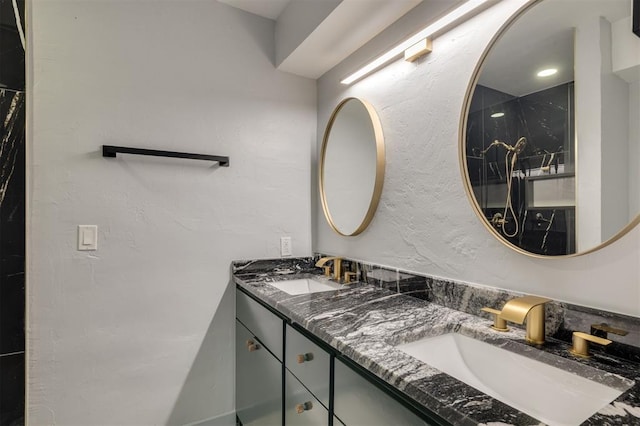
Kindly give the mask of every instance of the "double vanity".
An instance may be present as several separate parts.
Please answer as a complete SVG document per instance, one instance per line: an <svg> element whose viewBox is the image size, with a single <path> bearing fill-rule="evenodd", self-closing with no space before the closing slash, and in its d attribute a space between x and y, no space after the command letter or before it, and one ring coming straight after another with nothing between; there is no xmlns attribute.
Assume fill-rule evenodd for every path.
<svg viewBox="0 0 640 426"><path fill-rule="evenodd" d="M572 353L570 344L549 337L542 345L527 343L527 332L509 323L507 332L493 330L491 320L368 284L340 284L326 277L310 258L235 262L232 275L237 288L237 415L241 424L386 425L452 424L563 425L640 424L640 367L635 363L598 354L586 357ZM523 297L506 304L526 311L525 316L542 303L531 303L531 298ZM585 345L578 335L575 343L581 351ZM587 332L586 340L599 340Z"/></svg>
<svg viewBox="0 0 640 426"><path fill-rule="evenodd" d="M289 259L235 262L232 275L237 288L237 417L242 425L541 425L640 425L640 319L527 295L453 281L332 257L316 259ZM459 161L463 186L480 223L500 242L519 253L537 259L577 257L612 244L640 223L637 170L640 63L625 57L639 42L631 31L630 0L595 0L579 4L560 0L529 1L502 26L477 65L467 90L460 122ZM354 257L366 258L370 250L360 246L380 244L389 232L400 232L404 239L389 247L409 246L392 260L414 266L422 260L431 265L438 262L437 250L450 255L449 264L493 262L503 271L477 279L488 285L495 275L503 279L497 286L512 288L506 279L528 281L515 288L533 288L540 275L525 270L511 270L497 249L483 245L461 250L467 239L449 242L449 233L423 253L414 244L439 232L435 228L465 226L440 211L439 193L456 189L444 176L451 168L442 149L414 167L444 170L430 186L416 186L397 172L405 164L395 164L392 189L384 192L386 155L382 123L391 127L394 150L406 145L421 157L429 147L427 135L399 141L390 101L381 103L384 119L379 118L372 103L350 96L336 105L325 128L318 163L319 199L328 226L341 240L321 239L315 250L341 253L349 247ZM425 222L382 224L400 212L408 217L426 215ZM373 222L379 204L386 214ZM415 198L420 209L404 202Z"/></svg>

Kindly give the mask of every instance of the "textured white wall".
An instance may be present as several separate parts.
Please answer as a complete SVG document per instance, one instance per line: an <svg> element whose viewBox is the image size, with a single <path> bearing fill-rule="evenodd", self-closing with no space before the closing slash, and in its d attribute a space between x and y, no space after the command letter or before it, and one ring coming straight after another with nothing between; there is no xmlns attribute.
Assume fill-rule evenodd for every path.
<svg viewBox="0 0 640 426"><path fill-rule="evenodd" d="M606 196L603 192L603 151L602 130L603 98L600 84L602 79L602 59L601 50L608 48L601 45L601 19L596 17L581 23L575 32L574 65L575 96L576 104L589 105L591 108L575 108L576 137L579 145L576 155L576 167L579 178L576 195L576 243L577 251L584 251L596 246L603 240L603 200Z"/></svg>
<svg viewBox="0 0 640 426"><path fill-rule="evenodd" d="M410 14L325 75L318 81L318 131L321 136L333 108L343 97L354 96L369 100L379 113L385 135L387 160L385 184L377 213L368 229L357 237L341 237L331 231L318 208L314 210L314 250L341 255L438 276L490 286L549 296L555 299L638 316L640 312L640 226L614 244L592 254L569 259L537 259L521 255L501 244L480 223L468 202L462 182L458 157L459 124L466 89L476 63L496 31L526 0L508 0L500 3L464 24L434 40L432 54L412 64L399 60L349 87L341 86L338 81L386 47L401 32L420 27L421 13L426 17L428 4L419 5Z"/></svg>
<svg viewBox="0 0 640 426"><path fill-rule="evenodd" d="M30 2L31 35L29 143L28 292L28 413L30 425L140 425L183 424L234 412L234 295L228 279L231 259L279 256L279 236L291 235L294 255L311 254L310 159L316 136L316 82L276 71L273 65L273 22L213 1L49 0ZM129 156L105 160L100 153L102 143L229 155L232 167L215 169L208 162ZM99 225L98 252L75 251L77 224Z"/></svg>

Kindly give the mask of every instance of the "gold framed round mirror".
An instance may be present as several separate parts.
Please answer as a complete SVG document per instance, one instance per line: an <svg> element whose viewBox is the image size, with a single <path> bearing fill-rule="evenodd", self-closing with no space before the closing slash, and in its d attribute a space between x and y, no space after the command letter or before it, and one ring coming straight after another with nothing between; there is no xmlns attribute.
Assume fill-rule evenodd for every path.
<svg viewBox="0 0 640 426"><path fill-rule="evenodd" d="M499 31L481 57L468 88L461 119L459 150L461 171L468 197L483 226L495 237L518 252L535 257L564 257L585 254L611 244L640 223L640 109L640 60L634 52L640 51L640 38L632 32L631 0L583 0L578 3L564 0L538 0L523 7Z"/></svg>
<svg viewBox="0 0 640 426"><path fill-rule="evenodd" d="M343 236L355 236L365 230L373 218L379 202L384 180L385 162L384 140L380 121L373 106L366 101L356 98L346 98L340 102L334 110L325 129L319 164L319 179L321 203L327 222L334 231Z"/></svg>

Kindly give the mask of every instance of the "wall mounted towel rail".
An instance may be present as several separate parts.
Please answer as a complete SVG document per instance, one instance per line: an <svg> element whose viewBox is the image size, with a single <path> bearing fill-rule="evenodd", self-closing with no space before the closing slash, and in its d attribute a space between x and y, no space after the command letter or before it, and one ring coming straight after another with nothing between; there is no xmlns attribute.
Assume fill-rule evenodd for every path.
<svg viewBox="0 0 640 426"><path fill-rule="evenodd" d="M103 157L116 157L116 153L153 156L190 159L214 161L219 163L220 167L229 167L229 156L220 156L201 154L167 151L146 149L107 145L103 145Z"/></svg>

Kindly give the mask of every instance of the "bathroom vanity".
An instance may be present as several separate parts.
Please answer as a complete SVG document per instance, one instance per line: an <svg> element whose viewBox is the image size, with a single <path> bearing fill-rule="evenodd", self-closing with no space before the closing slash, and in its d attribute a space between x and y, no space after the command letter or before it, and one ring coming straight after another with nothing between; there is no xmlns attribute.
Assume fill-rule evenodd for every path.
<svg viewBox="0 0 640 426"><path fill-rule="evenodd" d="M296 284L304 286L306 280L322 283L324 279L309 259L238 261L232 266L237 295L237 414L241 424L384 425L414 425L437 424L474 425L495 422L516 425L561 424L640 424L640 368L636 363L598 354L590 358L577 358L569 353L570 344L550 338L541 348L526 344L524 330L512 327L508 332L500 333L490 329L491 320L372 285L358 283L348 286L294 291L277 283L296 280ZM406 345L437 342L440 337L468 340L483 347L466 349L465 342L446 353L445 360L456 358L456 350L483 353L487 347L496 362L481 360L481 369L490 370L481 380L489 385L488 391L468 384L466 378L442 372L450 368L412 354ZM551 369L551 387L561 389L552 401L543 401L551 391L522 390L521 383L515 383L515 390L499 397L490 396L497 385L514 386L522 358L511 367L506 364L514 357L523 357L534 364L524 367L524 375L546 377L544 370ZM555 401L571 394L578 394L578 403ZM509 399L509 394L530 395L523 400ZM538 407L552 407L530 415ZM513 408L523 403L526 409ZM427 353L438 352L431 346ZM600 386L605 393L599 397Z"/></svg>
<svg viewBox="0 0 640 426"><path fill-rule="evenodd" d="M334 425L353 424L390 424L423 425L429 424L372 384L346 364L346 360L336 359L335 352L330 348L324 349L325 344L283 315L263 305L239 287L236 293L236 390L237 415L243 425L271 425L284 423L288 425L327 425L331 416Z"/></svg>

